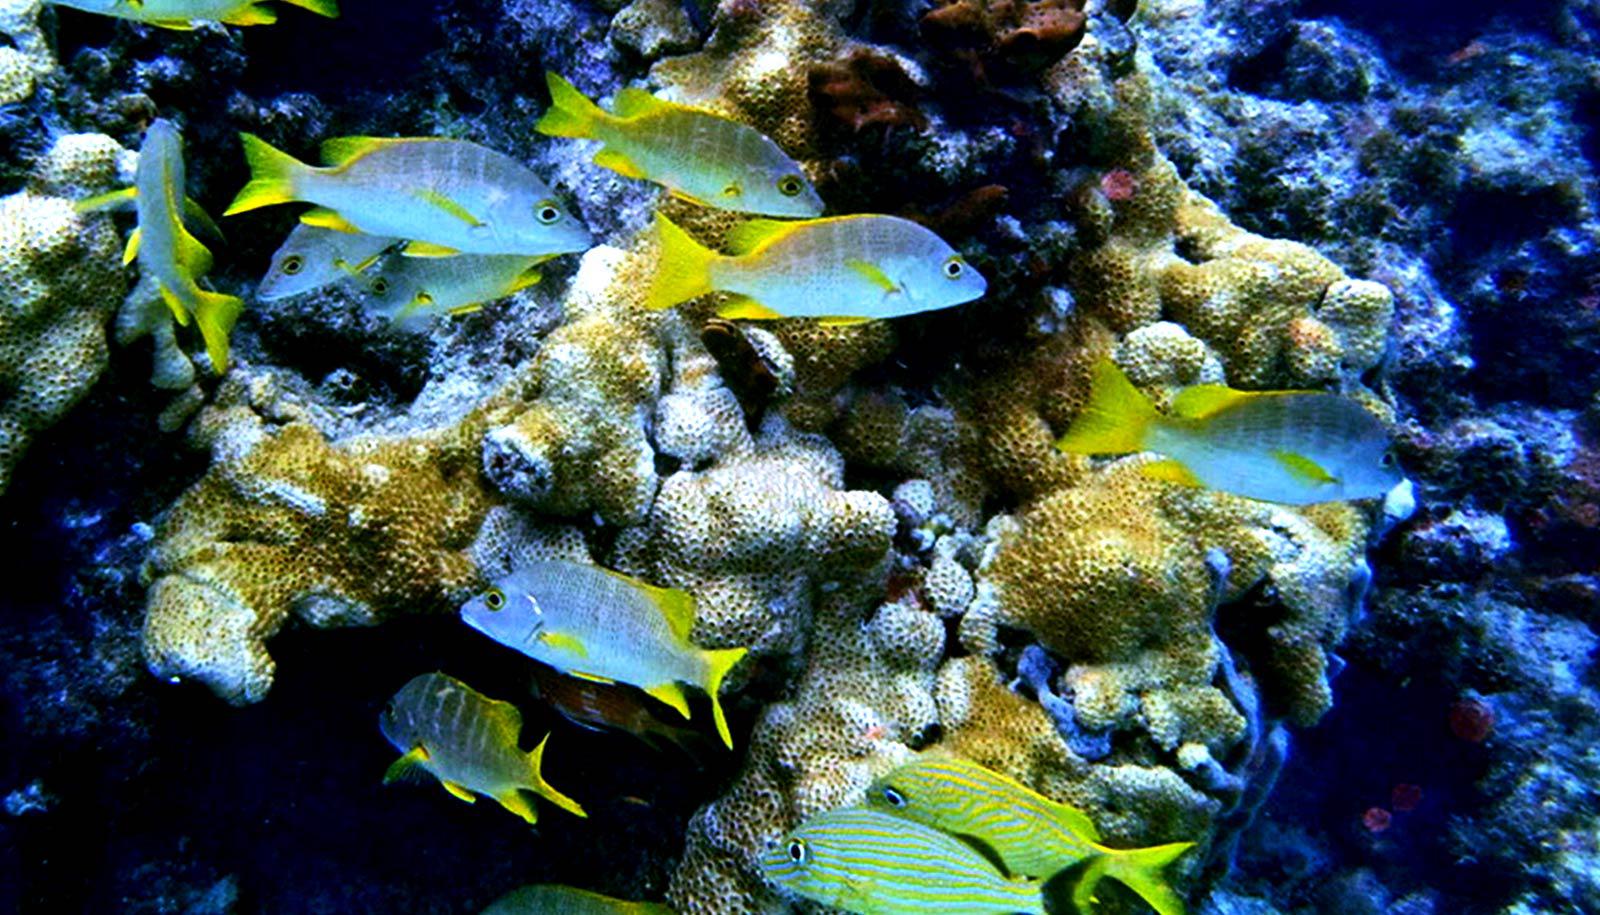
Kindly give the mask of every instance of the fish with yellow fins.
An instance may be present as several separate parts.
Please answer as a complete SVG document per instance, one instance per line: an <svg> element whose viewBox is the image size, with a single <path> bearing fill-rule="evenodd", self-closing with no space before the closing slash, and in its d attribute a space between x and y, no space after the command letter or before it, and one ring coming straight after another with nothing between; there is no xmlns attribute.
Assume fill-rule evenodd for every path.
<svg viewBox="0 0 1600 915"><path fill-rule="evenodd" d="M583 889L558 885L531 885L514 890L498 899L479 915L673 915L673 910L664 904L621 900Z"/></svg>
<svg viewBox="0 0 1600 915"><path fill-rule="evenodd" d="M1089 402L1056 445L1063 451L1090 455L1153 451L1166 457L1142 468L1148 476L1186 485L1203 486L1259 500L1295 505L1382 497L1406 481L1393 454L1390 430L1378 418L1349 398L1316 391L1240 391L1216 384L1185 387L1173 399L1170 416L1161 414L1109 358L1095 367Z"/></svg>
<svg viewBox="0 0 1600 915"><path fill-rule="evenodd" d="M785 217L815 217L823 212L823 203L797 164L770 139L749 126L708 111L660 99L643 90L628 88L617 92L611 113L605 112L561 76L546 73L553 106L534 127L546 135L600 140L605 146L594 156L595 163L627 177L657 182L679 197L711 208Z"/></svg>
<svg viewBox="0 0 1600 915"><path fill-rule="evenodd" d="M883 215L859 215L800 221L751 220L732 229L727 238L728 255L706 248L665 217L657 213L660 248L657 270L647 295L648 308L666 308L714 291L734 295L717 313L725 318L768 319L802 317L823 319L823 323L844 324L895 317L955 306L981 297L986 291L986 279L935 233L909 220Z"/></svg>
<svg viewBox="0 0 1600 915"><path fill-rule="evenodd" d="M252 177L226 211L225 216L277 204L306 201L315 205L300 221L327 228L410 240L404 249L407 255L440 257L463 253L483 254L552 255L586 250L591 244L590 232L559 203L550 188L528 168L503 153L466 141L441 138L342 137L323 142L321 151L326 167L308 166L248 133L240 135Z"/></svg>
<svg viewBox="0 0 1600 915"><path fill-rule="evenodd" d="M232 25L266 25L276 21L276 11L259 0L46 0L54 5L70 7L92 13L126 19L173 30L193 30L197 22L220 22ZM339 14L336 0L283 0L288 3L329 18L337 18Z"/></svg>
<svg viewBox="0 0 1600 915"><path fill-rule="evenodd" d="M549 256L463 254L446 258L390 257L355 276L356 283L367 295L365 306L401 324L425 316L442 314L459 315L478 310L485 303L501 299L539 282L542 276L538 268Z"/></svg>
<svg viewBox="0 0 1600 915"><path fill-rule="evenodd" d="M313 291L351 278L377 263L384 252L402 243L400 239L340 231L299 223L273 254L268 271L259 283L255 293L257 300L272 301Z"/></svg>
<svg viewBox="0 0 1600 915"><path fill-rule="evenodd" d="M1040 881L1003 874L976 847L944 831L869 808L849 808L825 812L809 819L764 854L760 864L766 880L791 893L860 915L931 915L935 913L961 913L965 915L1045 915L1042 887Z"/></svg>
<svg viewBox="0 0 1600 915"><path fill-rule="evenodd" d="M463 621L497 641L569 675L636 686L689 719L687 699L680 684L691 683L710 696L717 732L730 749L733 742L719 697L720 686L729 670L745 655L748 649L704 650L689 639L694 621L694 598L682 590L656 587L628 576L590 564L561 560L540 560L519 567L461 607Z"/></svg>
<svg viewBox="0 0 1600 915"><path fill-rule="evenodd" d="M541 775L541 760L549 735L531 752L522 752L518 745L522 723L520 714L512 704L488 698L455 678L436 672L413 677L393 698L379 720L383 735L403 754L384 775L386 785L420 770L433 774L451 795L472 804L480 794L492 798L530 824L537 823L537 810L525 791L543 798L577 816L587 816L580 804L550 786Z"/></svg>
<svg viewBox="0 0 1600 915"><path fill-rule="evenodd" d="M1046 880L1084 860L1089 862L1074 889L1074 902L1086 913L1100 879L1110 877L1131 889L1161 915L1183 915L1185 904L1162 877L1160 871L1194 845L1191 841L1139 849L1121 850L1100 845L1097 829L1083 812L1052 800L999 773L965 759L928 753L876 780L868 790L868 806L891 815L975 840L993 852L1010 875Z"/></svg>
<svg viewBox="0 0 1600 915"><path fill-rule="evenodd" d="M220 375L229 365L229 335L244 307L241 299L202 288L197 281L212 267L212 253L189 231L185 217L213 233L217 231L203 211L185 197L185 172L181 134L171 122L160 118L151 124L140 147L134 187L82 201L77 206L83 212L132 202L139 222L128 240L123 259L125 264L137 259L143 275L151 282L179 325L187 326L192 318L200 331L213 369Z"/></svg>

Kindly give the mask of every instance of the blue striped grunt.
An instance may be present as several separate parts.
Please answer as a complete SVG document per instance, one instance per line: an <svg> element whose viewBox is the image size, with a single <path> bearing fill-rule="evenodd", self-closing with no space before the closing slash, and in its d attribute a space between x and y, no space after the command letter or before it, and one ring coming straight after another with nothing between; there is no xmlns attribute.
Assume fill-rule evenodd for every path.
<svg viewBox="0 0 1600 915"><path fill-rule="evenodd" d="M660 99L640 89L624 89L616 94L613 113L606 113L558 74L546 73L553 106L534 126L547 135L601 140L606 145L594 156L594 162L626 177L659 182L676 196L713 208L783 217L815 217L823 212L823 204L798 165L770 139L751 127L714 113Z"/></svg>
<svg viewBox="0 0 1600 915"><path fill-rule="evenodd" d="M590 891L561 885L530 885L514 890L498 899L480 913L480 915L674 915L669 907L658 903L621 900Z"/></svg>
<svg viewBox="0 0 1600 915"><path fill-rule="evenodd" d="M789 317L821 318L826 323L844 324L895 317L950 307L979 298L986 292L986 279L935 233L911 221L892 216L868 214L799 221L750 220L732 229L727 236L728 256L710 251L658 212L660 250L657 271L645 302L649 308L666 308L714 291L732 293L736 298L717 312L724 318L771 319Z"/></svg>
<svg viewBox="0 0 1600 915"><path fill-rule="evenodd" d="M954 836L903 818L868 808L847 808L813 816L762 857L763 875L775 885L814 901L864 915L927 915L931 913L961 913L965 915L1044 914L1041 886L1038 881L1008 878L977 850Z"/></svg>
<svg viewBox="0 0 1600 915"><path fill-rule="evenodd" d="M541 760L549 735L532 751L525 754L518 746L522 723L520 714L512 704L491 699L458 680L438 672L415 676L395 695L380 719L381 732L403 755L384 773L386 785L420 769L434 774L451 795L472 804L478 793L490 797L531 824L537 822L537 810L524 791L537 795L580 817L587 815L578 803L552 788L541 776Z"/></svg>
<svg viewBox="0 0 1600 915"><path fill-rule="evenodd" d="M685 591L655 587L626 575L589 564L560 560L540 560L525 564L461 607L463 621L499 642L563 672L588 679L632 684L689 718L688 704L680 683L694 683L710 696L718 735L730 749L733 745L718 694L725 675L744 655L747 649L704 650L689 638L694 621L694 599Z"/></svg>
<svg viewBox="0 0 1600 915"><path fill-rule="evenodd" d="M1009 873L1044 880L1084 860L1091 861L1074 891L1074 901L1086 911L1099 880L1108 876L1129 887L1162 915L1182 915L1184 902L1161 878L1159 870L1194 845L1191 841L1122 851L1102 846L1093 823L1083 812L1045 797L1008 777L964 759L927 754L875 781L868 792L868 805L891 815L977 840L992 850Z"/></svg>
<svg viewBox="0 0 1600 915"><path fill-rule="evenodd" d="M1056 447L1077 454L1114 454L1153 450L1166 459L1143 466L1145 475L1185 485L1204 486L1255 499L1295 505L1383 497L1405 481L1391 448L1391 434L1380 420L1351 399L1318 391L1239 391L1218 384L1185 387L1174 397L1171 417L1160 414L1110 359L1103 359L1094 372L1090 400Z"/></svg>
<svg viewBox="0 0 1600 915"><path fill-rule="evenodd" d="M323 168L309 167L247 132L240 137L253 175L224 214L230 215L271 205L301 201L317 205L301 217L302 222L343 231L408 239L405 253L417 256L448 256L457 253L551 255L586 250L591 244L590 232L558 202L550 188L528 168L503 153L466 141L438 138L345 137L327 140L322 146Z"/></svg>
<svg viewBox="0 0 1600 915"><path fill-rule="evenodd" d="M93 13L136 21L163 28L178 30L192 30L198 22L220 22L233 25L266 25L276 21L276 11L259 0L48 0L51 4L71 7ZM284 0L288 3L334 19L340 14L335 0Z"/></svg>

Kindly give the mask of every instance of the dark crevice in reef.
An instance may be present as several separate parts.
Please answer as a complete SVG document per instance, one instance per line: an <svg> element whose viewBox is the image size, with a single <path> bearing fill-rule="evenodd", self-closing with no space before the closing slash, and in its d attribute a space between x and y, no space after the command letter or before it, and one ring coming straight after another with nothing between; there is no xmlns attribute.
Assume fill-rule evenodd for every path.
<svg viewBox="0 0 1600 915"><path fill-rule="evenodd" d="M1424 78L1436 77L1442 60L1488 32L1509 29L1539 30L1553 25L1562 4L1555 0L1356 0L1308 0L1297 8L1297 15L1304 19L1328 18L1340 20L1352 28L1373 36L1383 45L1387 56L1398 68Z"/></svg>

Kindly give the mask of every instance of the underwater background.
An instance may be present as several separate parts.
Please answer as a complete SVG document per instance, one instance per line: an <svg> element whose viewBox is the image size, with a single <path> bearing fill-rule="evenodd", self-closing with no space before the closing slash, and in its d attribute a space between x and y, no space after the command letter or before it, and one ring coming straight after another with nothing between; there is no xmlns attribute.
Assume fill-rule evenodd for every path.
<svg viewBox="0 0 1600 915"><path fill-rule="evenodd" d="M860 802L871 783L924 749L955 752L1087 813L1111 847L1197 842L1165 872L1194 913L1600 912L1600 699L1594 660L1600 609L1600 4L1592 0L937 0L444 0L436 5L340 0L337 19L280 2L274 23L169 28L26 0L0 0L0 912L476 912L522 884L562 883L695 913L831 911L763 880L760 857L806 818ZM598 145L534 130L551 105L546 70L602 101L631 86L753 126L795 159L831 214L891 214L931 228L988 281L976 302L868 323L721 319L717 298L647 309L662 217L716 246L740 219L590 161ZM454 137L507 154L542 177L595 244L540 264L541 280L471 313L392 321L359 281L268 301L254 294L302 207L271 207L219 218L250 177L240 131L308 162L328 137ZM1191 384L1339 393L1386 421L1415 497L1287 505L1151 478L1148 457L1089 458L1053 448L1091 399L1091 374L1108 358L1163 409ZM531 661L462 624L459 606L523 562L550 557L600 564L696 598L695 643L751 650L720 691L734 745L724 749L698 691L688 720L630 693L633 729L577 727ZM520 709L523 751L548 734L542 776L585 808L582 820L545 803L533 828L488 800L462 805L430 781L384 785L396 754L378 719L407 680L438 669ZM158 117L181 129L187 194L222 223L205 283L244 302L221 374L198 334L120 259L132 217L73 205L134 182L136 153ZM1107 881L1094 911L1149 912L1135 895Z"/></svg>

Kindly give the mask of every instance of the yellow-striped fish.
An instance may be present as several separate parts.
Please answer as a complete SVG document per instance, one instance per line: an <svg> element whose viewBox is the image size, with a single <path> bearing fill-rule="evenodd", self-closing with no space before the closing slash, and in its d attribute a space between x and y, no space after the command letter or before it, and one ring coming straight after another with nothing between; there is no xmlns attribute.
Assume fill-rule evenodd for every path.
<svg viewBox="0 0 1600 915"><path fill-rule="evenodd" d="M533 885L517 889L498 899L483 911L480 915L674 915L668 906L657 903L621 900L583 889L557 885Z"/></svg>
<svg viewBox="0 0 1600 915"><path fill-rule="evenodd" d="M970 915L1044 914L1041 886L1038 881L1008 878L972 846L942 831L872 809L854 808L831 811L811 818L762 857L763 874L773 884L811 900L862 915L928 915L932 913L960 913Z"/></svg>
<svg viewBox="0 0 1600 915"><path fill-rule="evenodd" d="M580 804L551 787L541 776L541 762L548 735L528 754L518 749L522 716L512 704L488 698L455 678L437 672L414 677L394 696L379 722L384 736L403 754L384 775L386 785L419 769L432 773L451 795L472 804L478 794L491 797L532 825L537 821L536 807L523 792L533 792L576 816L587 816Z"/></svg>
<svg viewBox="0 0 1600 915"><path fill-rule="evenodd" d="M393 138L349 137L327 140L321 148L326 168L310 167L248 133L240 135L253 176L226 211L228 215L276 204L304 201L318 206L301 217L303 222L335 229L411 240L404 251L415 256L449 256L457 253L551 255L585 250L592 244L588 230L565 209L538 175L507 155L470 142L440 138Z"/></svg>
<svg viewBox="0 0 1600 915"><path fill-rule="evenodd" d="M1046 798L1008 777L966 760L928 754L891 772L874 783L868 791L868 805L889 814L979 841L992 850L1010 874L1045 880L1083 860L1091 860L1074 891L1074 899L1085 912L1100 879L1108 876L1129 887L1162 915L1183 915L1183 901L1162 878L1159 870L1195 844L1188 841L1127 851L1100 846L1093 822L1082 812Z"/></svg>
<svg viewBox="0 0 1600 915"><path fill-rule="evenodd" d="M272 257L271 266L258 285L255 296L264 302L312 291L351 278L375 264L383 252L402 243L399 239L338 231L302 223L297 225Z"/></svg>
<svg viewBox="0 0 1600 915"><path fill-rule="evenodd" d="M80 202L79 210L89 210L133 202L139 224L130 236L124 254L124 264L137 258L142 273L153 283L179 325L187 326L192 316L201 333L212 365L218 375L226 371L229 361L229 335L243 308L242 299L200 288L198 281L212 266L212 253L185 227L185 215L216 232L205 213L185 197L185 170L181 134L171 122L160 118L151 124L140 147L134 187Z"/></svg>
<svg viewBox="0 0 1600 915"><path fill-rule="evenodd" d="M485 303L503 298L540 281L538 266L549 256L501 255L463 255L445 258L390 257L356 276L356 282L367 292L366 306L399 322L435 314L462 314L477 310Z"/></svg>
<svg viewBox="0 0 1600 915"><path fill-rule="evenodd" d="M686 591L655 587L628 576L593 565L562 560L542 560L525 564L461 607L463 621L497 641L565 673L604 682L623 682L637 687L689 718L688 701L679 683L694 683L710 696L718 735L731 749L732 740L718 694L724 677L748 649L704 650L695 645L690 638L694 620L694 600Z"/></svg>
<svg viewBox="0 0 1600 915"><path fill-rule="evenodd" d="M611 114L602 110L557 73L545 74L554 105L535 126L546 135L600 140L605 144L593 161L626 177L657 182L678 196L712 208L785 217L814 217L821 214L824 205L798 165L771 140L753 128L711 112L666 101L637 88L618 91Z"/></svg>
<svg viewBox="0 0 1600 915"><path fill-rule="evenodd" d="M1259 500L1295 505L1383 497L1405 480L1392 451L1390 432L1378 418L1348 398L1321 392L1285 391L1239 391L1219 385L1196 385L1181 390L1172 401L1172 416L1161 415L1110 359L1104 359L1094 372L1090 401L1057 444L1060 449L1078 454L1113 454L1153 450L1167 458L1144 466L1146 475L1186 485L1204 486Z"/></svg>
<svg viewBox="0 0 1600 915"><path fill-rule="evenodd" d="M219 22L235 25L261 25L276 22L276 11L259 0L46 0L58 6L66 6L97 14L132 20L168 29L192 30L197 22ZM340 14L335 0L283 0L288 3L334 19Z"/></svg>
<svg viewBox="0 0 1600 915"><path fill-rule="evenodd" d="M661 250L656 273L646 301L650 308L665 308L713 291L733 293L737 297L718 311L725 318L768 319L790 317L822 318L827 323L848 323L900 316L954 306L983 296L987 281L935 233L911 221L884 215L860 215L791 222L751 219L728 234L729 256L705 248L665 217L657 214Z"/></svg>

